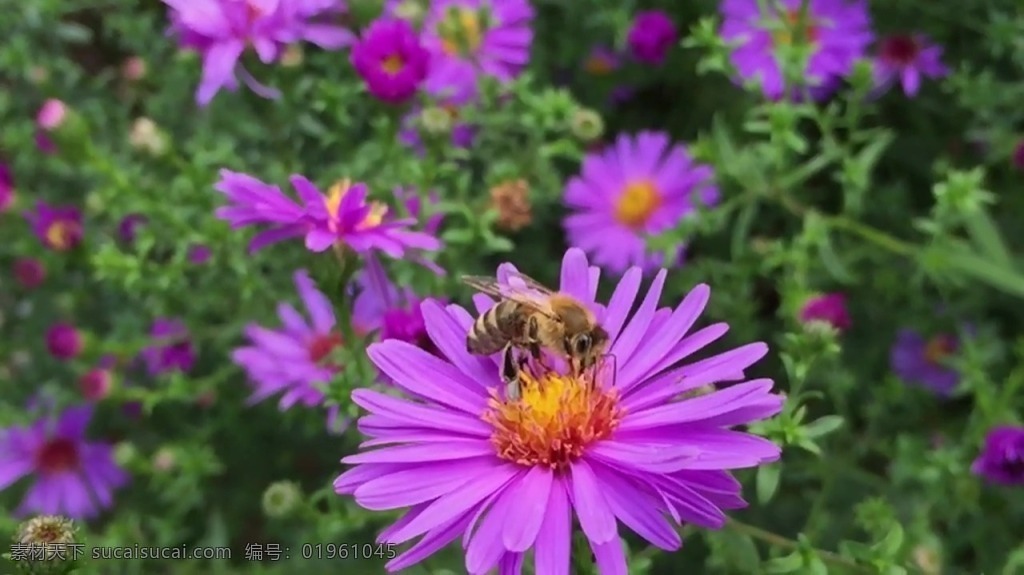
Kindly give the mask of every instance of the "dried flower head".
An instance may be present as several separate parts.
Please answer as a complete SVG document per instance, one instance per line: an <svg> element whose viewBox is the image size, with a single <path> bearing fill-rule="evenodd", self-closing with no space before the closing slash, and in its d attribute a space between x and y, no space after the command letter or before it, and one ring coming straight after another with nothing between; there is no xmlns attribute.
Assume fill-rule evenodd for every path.
<svg viewBox="0 0 1024 575"><path fill-rule="evenodd" d="M275 518L285 517L293 512L300 502L302 495L301 489L294 481L279 481L270 485L263 494L262 499L262 505L264 512L268 517Z"/></svg>
<svg viewBox="0 0 1024 575"><path fill-rule="evenodd" d="M517 231L529 225L532 221L532 209L529 197L529 184L523 179L517 179L503 182L491 188L490 192L491 200L491 207L498 213L497 226L502 229L510 231Z"/></svg>
<svg viewBox="0 0 1024 575"><path fill-rule="evenodd" d="M68 551L68 546L76 542L77 529L72 520L58 515L41 515L28 520L20 524L14 539L14 545L12 549L12 556L16 553L14 548L19 548L24 561L34 563L66 558Z"/></svg>

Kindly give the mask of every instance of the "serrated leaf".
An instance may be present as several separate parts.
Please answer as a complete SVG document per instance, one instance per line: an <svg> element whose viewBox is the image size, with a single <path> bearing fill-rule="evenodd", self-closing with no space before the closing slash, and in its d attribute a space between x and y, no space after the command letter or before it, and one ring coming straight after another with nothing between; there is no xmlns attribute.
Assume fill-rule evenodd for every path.
<svg viewBox="0 0 1024 575"><path fill-rule="evenodd" d="M826 231L817 243L817 251L820 261L827 272L838 282L844 284L849 284L855 281L854 277L838 257L832 245L831 236Z"/></svg>
<svg viewBox="0 0 1024 575"><path fill-rule="evenodd" d="M978 254L974 253L961 242L954 242L950 249L942 258L943 263L946 267L983 282L997 289L1018 297L1024 297L1024 277L1011 268L986 259Z"/></svg>
<svg viewBox="0 0 1024 575"><path fill-rule="evenodd" d="M828 575L829 573L827 566L816 554L808 562L806 574L815 575Z"/></svg>
<svg viewBox="0 0 1024 575"><path fill-rule="evenodd" d="M778 488L781 476L781 465L777 463L770 465L765 465L758 468L756 476L756 489L758 501L763 504L771 500Z"/></svg>
<svg viewBox="0 0 1024 575"><path fill-rule="evenodd" d="M802 569L804 565L803 557L798 552L794 552L789 555L769 560L762 565L762 571L767 574L777 574L792 573Z"/></svg>
<svg viewBox="0 0 1024 575"><path fill-rule="evenodd" d="M820 418L806 425L804 429L806 436L810 438L816 438L824 436L840 428L844 423L843 417L836 415L829 415Z"/></svg>
<svg viewBox="0 0 1024 575"><path fill-rule="evenodd" d="M964 224L976 248L989 260L1006 267L1013 267L1013 260L997 226L984 208L979 207L977 210L964 216Z"/></svg>
<svg viewBox="0 0 1024 575"><path fill-rule="evenodd" d="M754 201L743 207L733 223L733 228L731 236L731 254L736 257L744 251L744 244L749 236L749 230L758 213L760 206L759 202Z"/></svg>
<svg viewBox="0 0 1024 575"><path fill-rule="evenodd" d="M900 550L905 539L903 527L899 523L894 523L885 537L874 546L874 550L881 555L887 557L895 556Z"/></svg>

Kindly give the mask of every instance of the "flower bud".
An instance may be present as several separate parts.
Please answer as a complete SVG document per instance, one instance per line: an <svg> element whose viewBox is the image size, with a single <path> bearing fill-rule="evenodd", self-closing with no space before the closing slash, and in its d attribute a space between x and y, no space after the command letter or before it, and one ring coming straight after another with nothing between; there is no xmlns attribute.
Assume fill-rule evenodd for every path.
<svg viewBox="0 0 1024 575"><path fill-rule="evenodd" d="M141 214L134 213L126 216L121 220L118 226L118 235L121 240L126 243L131 243L135 240L137 228L147 222L148 218Z"/></svg>
<svg viewBox="0 0 1024 575"><path fill-rule="evenodd" d="M188 248L186 256L189 262L196 265L201 265L207 263L212 255L212 251L208 246L200 244L194 244Z"/></svg>
<svg viewBox="0 0 1024 575"><path fill-rule="evenodd" d="M304 58L304 52L302 46L299 44L292 44L284 49L280 59L280 66L287 68L292 68L300 66L303 62Z"/></svg>
<svg viewBox="0 0 1024 575"><path fill-rule="evenodd" d="M266 489L262 497L262 506L265 514L271 518L280 518L285 517L295 511L301 501L302 495L301 489L295 482L289 481L280 481L272 484Z"/></svg>
<svg viewBox="0 0 1024 575"><path fill-rule="evenodd" d="M152 466L155 471L162 472L167 472L173 470L177 464L177 457L173 449L166 447L162 447L153 455L152 462Z"/></svg>
<svg viewBox="0 0 1024 575"><path fill-rule="evenodd" d="M131 56L122 63L121 70L121 74L124 79L130 82L135 82L145 77L147 70L147 64L140 56Z"/></svg>
<svg viewBox="0 0 1024 575"><path fill-rule="evenodd" d="M79 379L79 388L84 398L89 401L100 401L108 396L113 386L113 376L110 370L102 368L94 368L89 371Z"/></svg>
<svg viewBox="0 0 1024 575"><path fill-rule="evenodd" d="M800 321L806 325L815 322L821 322L840 332L844 331L850 327L851 323L850 317L846 307L846 296L841 293L829 293L815 296L808 299L804 304L799 315Z"/></svg>
<svg viewBox="0 0 1024 575"><path fill-rule="evenodd" d="M45 279L45 269L42 263L35 259L31 258L19 258L13 262L13 273L16 280L23 288L30 289L38 287Z"/></svg>
<svg viewBox="0 0 1024 575"><path fill-rule="evenodd" d="M63 322L52 325L46 333L46 341L47 349L54 358L61 360L67 360L76 357L82 350L84 344L80 333L73 325Z"/></svg>
<svg viewBox="0 0 1024 575"><path fill-rule="evenodd" d="M490 189L491 203L491 208L497 212L498 216L496 223L497 227L509 231L517 231L529 225L532 221L532 207L529 197L529 184L523 179L502 182Z"/></svg>
<svg viewBox="0 0 1024 575"><path fill-rule="evenodd" d="M425 108L421 111L419 121L425 132L434 135L442 135L450 133L453 127L453 118L451 113L443 108L435 106L431 106Z"/></svg>
<svg viewBox="0 0 1024 575"><path fill-rule="evenodd" d="M37 125L43 130L47 132L51 132L59 128L64 122L68 116L68 110L66 106L62 101L55 99L48 99L43 104L39 110L36 117Z"/></svg>
<svg viewBox="0 0 1024 575"><path fill-rule="evenodd" d="M138 456L138 451L133 443L126 441L120 441L114 448L113 455L114 459L118 466L127 467L134 463Z"/></svg>
<svg viewBox="0 0 1024 575"><path fill-rule="evenodd" d="M160 156L168 149L168 139L165 133L161 130L157 124L147 117L140 117L134 121L129 136L129 144L135 149L146 152L154 156Z"/></svg>
<svg viewBox="0 0 1024 575"><path fill-rule="evenodd" d="M584 108L580 108L573 113L570 122L570 128L572 133L576 138L585 143L591 142L598 139L602 136L604 129L603 121L600 115L596 112L592 110Z"/></svg>
<svg viewBox="0 0 1024 575"><path fill-rule="evenodd" d="M39 110L36 117L36 123L39 130L39 135L47 141L43 142L37 135L37 142L42 150L45 143L47 147L51 147L55 144L62 154L74 157L83 155L86 148L89 144L87 127L83 119L61 100L51 98L45 101Z"/></svg>
<svg viewBox="0 0 1024 575"><path fill-rule="evenodd" d="M80 552L77 547L77 528L71 520L61 516L44 515L35 517L20 524L14 537L9 558L16 566L19 572L26 575L64 575L74 572Z"/></svg>

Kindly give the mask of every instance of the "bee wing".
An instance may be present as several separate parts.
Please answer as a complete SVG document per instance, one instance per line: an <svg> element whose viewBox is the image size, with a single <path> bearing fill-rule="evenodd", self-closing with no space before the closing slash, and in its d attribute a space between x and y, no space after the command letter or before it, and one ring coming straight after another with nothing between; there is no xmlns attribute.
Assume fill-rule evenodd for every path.
<svg viewBox="0 0 1024 575"><path fill-rule="evenodd" d="M517 275L511 278L511 282L507 284L500 283L496 278L485 276L462 276L463 282L482 293L503 299L508 299L530 307L541 313L554 317L547 300L552 292L526 277L533 285L528 284L520 279L521 275ZM539 291L534 285L539 286L544 292Z"/></svg>

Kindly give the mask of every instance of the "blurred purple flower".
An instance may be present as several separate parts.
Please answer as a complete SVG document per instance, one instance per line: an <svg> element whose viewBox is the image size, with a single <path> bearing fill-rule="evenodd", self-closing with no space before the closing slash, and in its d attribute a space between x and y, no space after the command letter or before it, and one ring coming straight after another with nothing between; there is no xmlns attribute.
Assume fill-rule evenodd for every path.
<svg viewBox="0 0 1024 575"><path fill-rule="evenodd" d="M1019 170L1024 170L1024 140L1017 142L1012 155L1012 162L1014 166Z"/></svg>
<svg viewBox="0 0 1024 575"><path fill-rule="evenodd" d="M21 516L36 514L61 514L77 520L95 516L102 510L112 506L114 491L128 483L130 477L114 462L112 445L85 441L85 432L92 415L92 409L87 406L66 409L57 419L45 418L28 427L11 427L0 432L0 489L5 489L22 477L32 474L35 479L17 512Z"/></svg>
<svg viewBox="0 0 1024 575"><path fill-rule="evenodd" d="M992 428L988 433L982 451L974 462L971 469L973 473L982 477L993 483L1005 485L1024 485L1024 427L1005 425Z"/></svg>
<svg viewBox="0 0 1024 575"><path fill-rule="evenodd" d="M593 47L583 63L583 68L588 74L596 76L604 76L610 74L619 68L621 63L618 53L604 46L599 45Z"/></svg>
<svg viewBox="0 0 1024 575"><path fill-rule="evenodd" d="M232 354L232 361L246 371L254 390L248 402L253 404L279 392L283 392L278 408L285 410L299 404L309 407L319 405L325 397L319 386L330 382L341 367L332 362L332 353L343 344L340 333L336 331L336 320L332 304L316 287L304 269L294 273L294 282L310 319L310 324L291 304L281 302L278 306L278 315L282 323L282 329L271 329L252 324L245 328L245 334L252 344L235 350Z"/></svg>
<svg viewBox="0 0 1024 575"><path fill-rule="evenodd" d="M174 371L186 373L191 370L195 362L195 351L187 327L179 320L164 318L158 318L154 322L149 335L159 341L141 351L141 356L147 367L148 373L153 376Z"/></svg>
<svg viewBox="0 0 1024 575"><path fill-rule="evenodd" d="M8 165L4 162L0 160L0 214L4 213L10 210L15 200L15 191L12 173Z"/></svg>
<svg viewBox="0 0 1024 575"><path fill-rule="evenodd" d="M927 78L939 78L948 74L948 70L941 61L942 47L932 44L924 35L892 35L881 40L877 56L874 63L874 72L876 84L882 89L886 89L898 81L906 95L912 97L918 93L922 77Z"/></svg>
<svg viewBox="0 0 1024 575"><path fill-rule="evenodd" d="M698 204L713 206L718 202L718 190L713 181L713 172L710 167L693 163L684 146L672 144L667 133L643 132L635 136L621 134L614 145L587 155L583 161L580 175L571 178L565 188L564 201L571 212L563 222L570 245L584 249L596 264L621 273L634 264L648 269L660 266L663 257L648 250L646 236L669 230L683 218L694 213Z"/></svg>
<svg viewBox="0 0 1024 575"><path fill-rule="evenodd" d="M35 259L31 258L18 258L13 265L13 273L16 279L21 286L27 289L32 289L41 285L45 279L46 271L42 263Z"/></svg>
<svg viewBox="0 0 1024 575"><path fill-rule="evenodd" d="M628 44L635 59L646 64L658 65L662 63L669 50L673 47L678 40L678 31L672 20L665 12L658 10L639 11L635 16L627 40Z"/></svg>
<svg viewBox="0 0 1024 575"><path fill-rule="evenodd" d="M394 104L403 103L413 96L427 75L430 54L421 44L416 32L408 22L398 19L377 19L363 32L362 37L352 48L350 58L353 65L365 82L370 93L379 100Z"/></svg>
<svg viewBox="0 0 1024 575"><path fill-rule="evenodd" d="M83 341L81 335L76 327L70 323L60 322L52 325L47 331L45 338L48 351L55 358L62 361L71 359L79 355L83 348Z"/></svg>
<svg viewBox="0 0 1024 575"><path fill-rule="evenodd" d="M424 21L423 32L425 44L432 53L471 64L482 73L504 82L514 79L529 62L533 32L530 25L534 17L534 11L528 0L436 0L431 3L430 10Z"/></svg>
<svg viewBox="0 0 1024 575"><path fill-rule="evenodd" d="M118 234L121 240L127 243L134 242L136 235L137 228L142 225L148 222L148 218L141 214L134 213L126 216L120 221L118 228Z"/></svg>
<svg viewBox="0 0 1024 575"><path fill-rule="evenodd" d="M362 271L355 281L357 293L353 303L352 318L353 327L361 334L377 334L379 340L395 339L411 343L434 353L437 353L427 334L420 306L421 300L411 288L395 286L390 280L378 258L368 258Z"/></svg>
<svg viewBox="0 0 1024 575"><path fill-rule="evenodd" d="M35 234L47 248L58 251L65 251L77 247L83 238L82 216L78 208L70 206L51 206L39 200L34 211L26 213L25 217L31 225Z"/></svg>
<svg viewBox="0 0 1024 575"><path fill-rule="evenodd" d="M279 60L285 46L305 40L328 50L350 46L355 39L351 32L339 26L312 22L319 16L342 13L347 9L341 0L162 0L170 9L171 32L177 36L182 46L199 52L203 60L203 76L196 94L197 105L206 106L220 89L235 90L238 85L235 71L251 89L262 97L275 98L280 95L277 91L262 85L238 64L244 51L251 47L264 65Z"/></svg>
<svg viewBox="0 0 1024 575"><path fill-rule="evenodd" d="M926 341L916 330L904 329L899 331L890 353L890 365L894 373L904 381L925 387L941 396L950 396L959 383L960 377L959 372L947 363L947 359L959 350L959 342L954 336L944 333L937 334Z"/></svg>
<svg viewBox="0 0 1024 575"><path fill-rule="evenodd" d="M107 397L112 389L113 379L113 375L110 369L105 367L100 366L91 369L79 378L79 389L84 399L91 402L99 401Z"/></svg>
<svg viewBox="0 0 1024 575"><path fill-rule="evenodd" d="M36 121L37 126L42 130L46 132L51 132L62 125L67 116L67 106L60 100L51 98L46 100L37 112Z"/></svg>
<svg viewBox="0 0 1024 575"><path fill-rule="evenodd" d="M802 87L811 88L811 97L818 99L826 97L836 77L846 77L853 69L854 65L865 53L873 38L867 4L862 0L807 0L806 13L802 13L803 0L781 0L777 3L754 0L723 0L718 6L723 18L720 34L724 41L734 44L729 58L743 81L757 81L766 97L776 99L783 97L786 87L776 50L803 41L812 49L803 75L807 83Z"/></svg>
<svg viewBox="0 0 1024 575"><path fill-rule="evenodd" d="M379 250L392 257L401 258L410 251L439 249L441 244L435 237L407 229L415 223L414 219L388 218L388 206L367 200L368 190L366 184L343 181L332 186L325 197L312 182L300 175L294 175L289 179L303 202L302 207L287 196L276 186L272 186L247 175L221 169L221 179L214 187L227 196L232 205L216 209L216 217L229 222L234 229L252 225L270 223L271 227L255 236L250 243L250 251L255 251L269 244L304 235L306 248L315 252L322 252L335 245L343 245L359 253Z"/></svg>
<svg viewBox="0 0 1024 575"><path fill-rule="evenodd" d="M429 97L432 104L448 112L452 120L452 125L450 141L451 145L458 148L467 148L471 145L475 132L474 128L464 122L460 122L460 109L476 101L478 94L473 65L457 60L436 57L432 60L430 72L423 85L423 90ZM423 145L416 125L422 111L422 106L414 106L403 119L402 129L399 133L399 139L402 143L423 153Z"/></svg>
<svg viewBox="0 0 1024 575"><path fill-rule="evenodd" d="M35 135L35 140L37 148L43 153L47 155L55 154L57 150L56 146L46 133L41 130L38 130Z"/></svg>
<svg viewBox="0 0 1024 575"><path fill-rule="evenodd" d="M193 244L188 248L186 256L189 262L193 264L199 265L207 263L212 255L212 251L208 246L200 244Z"/></svg>
<svg viewBox="0 0 1024 575"><path fill-rule="evenodd" d="M805 302L800 312L800 321L806 323L817 321L826 323L839 331L844 331L850 327L851 321L847 310L845 293L829 293L815 296Z"/></svg>

